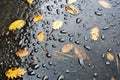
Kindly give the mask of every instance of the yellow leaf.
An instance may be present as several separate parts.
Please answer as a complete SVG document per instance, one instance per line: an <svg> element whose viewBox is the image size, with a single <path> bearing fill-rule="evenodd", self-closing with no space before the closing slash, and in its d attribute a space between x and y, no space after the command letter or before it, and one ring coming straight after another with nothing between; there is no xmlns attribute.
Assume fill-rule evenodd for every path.
<svg viewBox="0 0 120 80"><path fill-rule="evenodd" d="M65 8L65 9L68 13L78 15L79 13L78 9L76 8L72 5L67 5Z"/></svg>
<svg viewBox="0 0 120 80"><path fill-rule="evenodd" d="M93 27L95 28L92 28L90 32L91 36L91 39L95 41L98 40L99 36L99 31L98 27Z"/></svg>
<svg viewBox="0 0 120 80"><path fill-rule="evenodd" d="M36 16L33 18L33 22L37 22L43 19L44 15L43 14L39 14L41 15Z"/></svg>
<svg viewBox="0 0 120 80"><path fill-rule="evenodd" d="M25 48L23 49L19 49L16 53L17 56L20 57L24 57L29 55L30 54Z"/></svg>
<svg viewBox="0 0 120 80"><path fill-rule="evenodd" d="M107 8L111 8L111 5L107 2L103 0L99 0L99 3L102 7Z"/></svg>
<svg viewBox="0 0 120 80"><path fill-rule="evenodd" d="M114 55L112 55L112 54L108 52L106 55L108 60L111 61L115 60L114 59Z"/></svg>
<svg viewBox="0 0 120 80"><path fill-rule="evenodd" d="M25 21L23 20L17 20L13 22L12 22L9 27L9 30L15 30L20 28L24 26L25 25Z"/></svg>
<svg viewBox="0 0 120 80"><path fill-rule="evenodd" d="M74 48L74 52L78 58L83 59L88 59L88 57L86 53L82 47L80 46L75 46Z"/></svg>
<svg viewBox="0 0 120 80"><path fill-rule="evenodd" d="M31 3L35 0L28 0L26 1L30 4L33 4Z"/></svg>
<svg viewBox="0 0 120 80"><path fill-rule="evenodd" d="M12 79L20 77L26 73L27 72L24 68L20 67L17 68L17 67L9 69L5 72L5 74L9 79L11 78Z"/></svg>
<svg viewBox="0 0 120 80"><path fill-rule="evenodd" d="M45 36L44 32L39 32L37 38L39 42L40 40L40 42L44 40Z"/></svg>
<svg viewBox="0 0 120 80"><path fill-rule="evenodd" d="M62 27L63 26L63 22L61 20L57 20L53 22L52 29L55 30L56 30Z"/></svg>
<svg viewBox="0 0 120 80"><path fill-rule="evenodd" d="M68 0L68 4L71 4L77 1L78 0Z"/></svg>
<svg viewBox="0 0 120 80"><path fill-rule="evenodd" d="M73 48L74 47L73 44L65 44L62 48L61 50L63 53L67 53L71 51Z"/></svg>
<svg viewBox="0 0 120 80"><path fill-rule="evenodd" d="M111 80L116 80L112 75Z"/></svg>

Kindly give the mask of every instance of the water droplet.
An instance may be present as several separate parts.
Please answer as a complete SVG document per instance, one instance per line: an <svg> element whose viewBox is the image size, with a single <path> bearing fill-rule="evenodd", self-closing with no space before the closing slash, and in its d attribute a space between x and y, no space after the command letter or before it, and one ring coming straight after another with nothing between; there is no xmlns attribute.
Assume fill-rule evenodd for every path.
<svg viewBox="0 0 120 80"><path fill-rule="evenodd" d="M110 62L108 60L105 64L107 65L105 66L110 65Z"/></svg>
<svg viewBox="0 0 120 80"><path fill-rule="evenodd" d="M113 50L110 48L106 50L109 52L111 52Z"/></svg>
<svg viewBox="0 0 120 80"><path fill-rule="evenodd" d="M103 40L105 40L105 35L102 35L101 38Z"/></svg>
<svg viewBox="0 0 120 80"><path fill-rule="evenodd" d="M50 11L52 11L52 7L49 5L48 4L47 9Z"/></svg>
<svg viewBox="0 0 120 80"><path fill-rule="evenodd" d="M91 47L90 46L84 45L84 48L88 50L91 50Z"/></svg>
<svg viewBox="0 0 120 80"><path fill-rule="evenodd" d="M66 73L70 73L70 70L65 70Z"/></svg>
<svg viewBox="0 0 120 80"><path fill-rule="evenodd" d="M40 67L39 64L34 64L33 67L33 69L38 69Z"/></svg>
<svg viewBox="0 0 120 80"><path fill-rule="evenodd" d="M46 66L46 64L42 64L42 67L45 68Z"/></svg>
<svg viewBox="0 0 120 80"><path fill-rule="evenodd" d="M39 74L35 77L40 78L41 78L41 74L40 76Z"/></svg>
<svg viewBox="0 0 120 80"><path fill-rule="evenodd" d="M64 30L61 30L60 32L61 34L65 34L68 33Z"/></svg>
<svg viewBox="0 0 120 80"><path fill-rule="evenodd" d="M61 76L58 76L57 80L64 80L64 75L59 75Z"/></svg>
<svg viewBox="0 0 120 80"><path fill-rule="evenodd" d="M111 27L103 27L102 30L107 30Z"/></svg>
<svg viewBox="0 0 120 80"><path fill-rule="evenodd" d="M103 14L99 12L95 12L96 15L98 16L102 16Z"/></svg>
<svg viewBox="0 0 120 80"><path fill-rule="evenodd" d="M46 75L44 76L43 76L42 80L49 80L48 76Z"/></svg>
<svg viewBox="0 0 120 80"><path fill-rule="evenodd" d="M64 38L60 38L59 40L58 38L58 41L63 42L65 42L65 39Z"/></svg>
<svg viewBox="0 0 120 80"><path fill-rule="evenodd" d="M80 43L78 40L74 42L77 44L81 44Z"/></svg>
<svg viewBox="0 0 120 80"><path fill-rule="evenodd" d="M34 71L30 71L30 72L27 73L32 76L36 74Z"/></svg>
<svg viewBox="0 0 120 80"><path fill-rule="evenodd" d="M49 53L46 53L46 55L49 59L50 58L53 56Z"/></svg>
<svg viewBox="0 0 120 80"><path fill-rule="evenodd" d="M49 61L48 64L51 65L53 64L52 61Z"/></svg>
<svg viewBox="0 0 120 80"><path fill-rule="evenodd" d="M82 20L83 19L77 18L76 21L77 24L79 24Z"/></svg>
<svg viewBox="0 0 120 80"><path fill-rule="evenodd" d="M99 75L96 73L94 73L94 77L97 77Z"/></svg>
<svg viewBox="0 0 120 80"><path fill-rule="evenodd" d="M70 37L73 37L74 35L75 34L71 33L67 35Z"/></svg>

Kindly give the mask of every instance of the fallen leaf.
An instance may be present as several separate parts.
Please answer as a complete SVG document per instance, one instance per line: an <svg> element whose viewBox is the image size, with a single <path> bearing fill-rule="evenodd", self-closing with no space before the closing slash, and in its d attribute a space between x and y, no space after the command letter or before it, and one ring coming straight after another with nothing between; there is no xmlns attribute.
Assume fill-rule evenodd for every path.
<svg viewBox="0 0 120 80"><path fill-rule="evenodd" d="M35 0L28 0L26 1L30 4L33 4L31 3Z"/></svg>
<svg viewBox="0 0 120 80"><path fill-rule="evenodd" d="M92 28L90 32L91 36L91 39L95 41L98 40L99 36L99 31L98 27L93 27L95 28Z"/></svg>
<svg viewBox="0 0 120 80"><path fill-rule="evenodd" d="M61 20L57 20L53 22L52 29L55 30L59 29L63 26L63 22Z"/></svg>
<svg viewBox="0 0 120 80"><path fill-rule="evenodd" d="M39 32L37 38L39 42L40 40L40 42L44 40L45 36L44 32Z"/></svg>
<svg viewBox="0 0 120 80"><path fill-rule="evenodd" d="M102 7L107 8L111 8L111 5L107 2L103 0L99 0L99 3Z"/></svg>
<svg viewBox="0 0 120 80"><path fill-rule="evenodd" d="M71 4L77 1L78 0L68 0L68 2L66 3Z"/></svg>
<svg viewBox="0 0 120 80"><path fill-rule="evenodd" d="M108 60L111 61L115 60L114 59L114 55L112 55L112 54L108 52L106 55Z"/></svg>
<svg viewBox="0 0 120 80"><path fill-rule="evenodd" d="M17 20L13 22L12 22L9 27L9 30L14 30L19 29L25 25L25 21L23 20Z"/></svg>
<svg viewBox="0 0 120 80"><path fill-rule="evenodd" d="M67 5L65 8L65 9L68 13L78 15L79 13L78 9L76 8L74 7L76 6L71 5Z"/></svg>
<svg viewBox="0 0 120 80"><path fill-rule="evenodd" d="M23 49L19 49L16 53L17 56L20 57L24 57L29 55L30 54L25 48Z"/></svg>
<svg viewBox="0 0 120 80"><path fill-rule="evenodd" d="M80 46L75 46L74 48L74 52L79 59L87 59L88 57L86 53L82 47Z"/></svg>
<svg viewBox="0 0 120 80"><path fill-rule="evenodd" d="M33 22L37 22L43 19L44 15L43 14L39 14L41 15L36 16L33 18Z"/></svg>
<svg viewBox="0 0 120 80"><path fill-rule="evenodd" d="M111 80L116 80L112 75Z"/></svg>
<svg viewBox="0 0 120 80"><path fill-rule="evenodd" d="M12 79L17 78L22 76L27 72L24 68L20 67L17 68L16 66L15 68L11 68L6 71L5 74L9 79L11 78Z"/></svg>
<svg viewBox="0 0 120 80"><path fill-rule="evenodd" d="M63 53L67 53L71 51L73 48L74 47L73 44L65 44L61 49L61 50Z"/></svg>

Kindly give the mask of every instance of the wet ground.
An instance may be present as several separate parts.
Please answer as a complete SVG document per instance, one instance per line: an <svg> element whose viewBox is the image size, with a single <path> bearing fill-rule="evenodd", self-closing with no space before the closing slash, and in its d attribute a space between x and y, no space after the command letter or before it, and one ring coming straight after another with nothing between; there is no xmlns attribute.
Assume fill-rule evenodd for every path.
<svg viewBox="0 0 120 80"><path fill-rule="evenodd" d="M66 12L65 9L66 1L64 0L36 0L30 5L25 1L27 0L1 0L0 3L0 56L0 80L9 80L5 75L5 71L12 67L17 67L21 66L25 68L28 72L22 77L14 80L113 80L110 78L114 77L115 79L116 80L120 80L120 69L119 65L120 61L120 26L120 1L116 0L104 0L111 4L112 7L109 9L104 8L98 4L98 0L79 0L71 5L74 5L79 11L79 15L72 15ZM78 46L83 48L88 56L89 56L89 61L85 60L83 63L79 63L78 58L63 57L65 55L59 55L58 53L57 58L54 54L55 50L59 52L62 46L66 44L71 44L69 43L75 44ZM49 35L52 30L51 26L53 22L58 19L59 19L63 21L64 22L63 27L58 30L54 31L53 32L47 39L42 42L38 42L36 38L37 38L38 33L42 31L45 32L45 36ZM26 20L26 23L24 27L20 29L13 31L9 31L8 26L14 21L18 19L22 19ZM97 41L93 41L90 37L90 30L94 27L98 27L100 31L100 36L98 40ZM26 47L30 53L30 55L26 57L22 58L17 57L15 54L16 51L24 47ZM39 14L39 13L43 13L44 14L44 18L40 21L36 23L32 22L33 17ZM111 54L115 56L115 58L113 61L109 61L106 57L106 52L110 52ZM73 55L74 53L72 50L69 54ZM62 57L65 58L64 60L62 59L57 59Z"/></svg>

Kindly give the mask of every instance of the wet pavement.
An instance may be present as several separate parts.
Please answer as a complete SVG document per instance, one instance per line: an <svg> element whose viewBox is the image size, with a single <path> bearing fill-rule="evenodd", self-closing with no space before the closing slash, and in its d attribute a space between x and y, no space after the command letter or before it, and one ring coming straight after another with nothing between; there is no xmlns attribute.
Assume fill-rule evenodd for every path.
<svg viewBox="0 0 120 80"><path fill-rule="evenodd" d="M0 56L1 54L0 61L0 80L9 80L5 75L5 71L12 67L17 67L21 66L25 68L27 72L25 75L20 78L14 80L113 80L110 78L114 77L115 79L116 80L120 80L120 65L119 67L120 59L120 18L120 1L116 0L104 0L109 3L113 6L109 9L104 8L98 4L98 0L76 0L78 1L72 4L73 5L79 10L79 14L77 15L72 15L65 11L66 1L64 0L34 0L32 4L28 4L25 0L11 0L13 1L5 0L1 0L0 3ZM65 54L60 54L54 55L55 51L60 53L61 48L66 44L74 44L79 47L82 47L87 55L89 56L89 60L85 60L81 62L80 63L78 58L73 58L63 55ZM20 29L13 31L9 31L8 26L14 21L18 19L22 19L26 21L26 23L24 27ZM94 27L98 27L100 32L100 36L98 40L97 41L93 41L90 36L90 30ZM15 54L16 51L24 47L26 47L30 53L30 55L22 58L17 57ZM55 20L59 19L63 21L63 27L58 30L56 30L51 33L52 29L52 24ZM37 36L39 32L43 31L46 36L46 40L40 42L37 40ZM41 21L35 22L31 20L36 16L40 14L40 13L44 13L44 17ZM109 52L116 57L114 59L113 61L109 61L106 57L107 52ZM72 50L69 54L73 56L75 56L73 51Z"/></svg>

